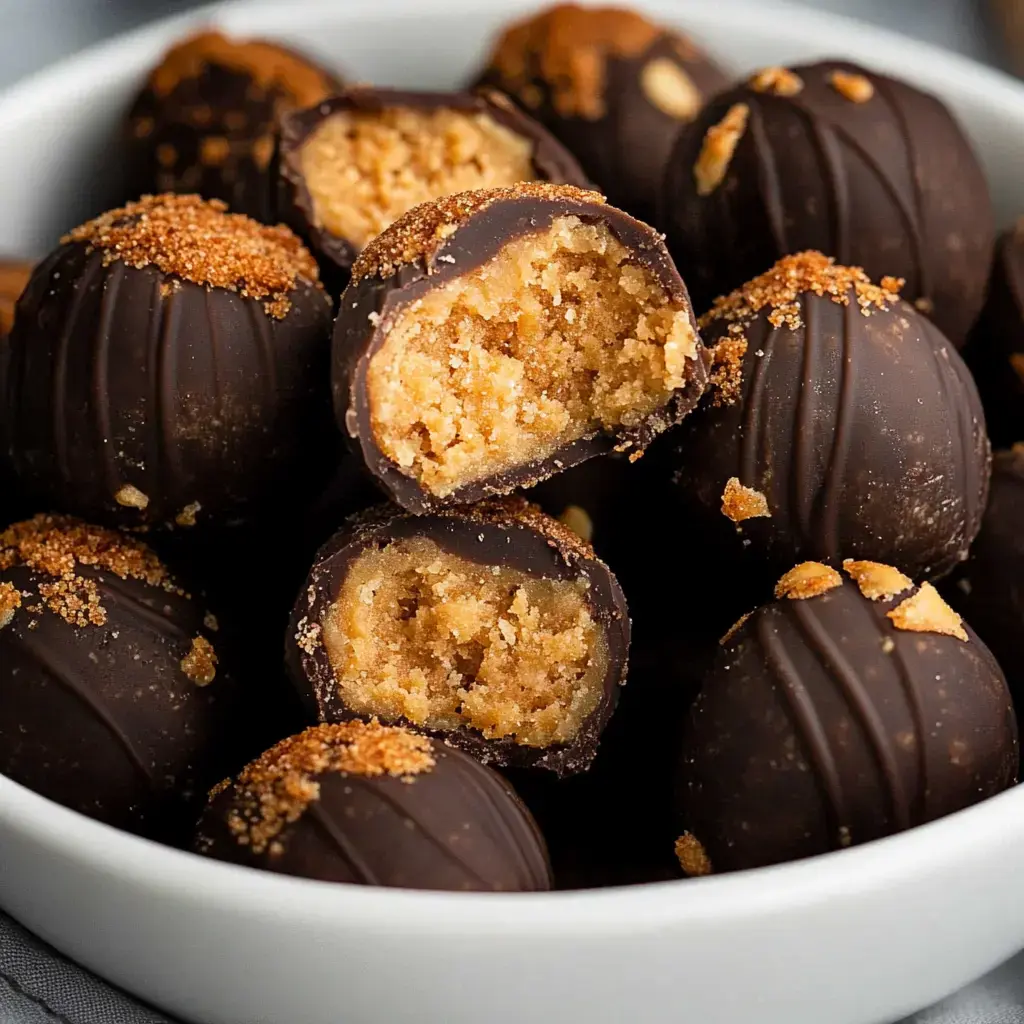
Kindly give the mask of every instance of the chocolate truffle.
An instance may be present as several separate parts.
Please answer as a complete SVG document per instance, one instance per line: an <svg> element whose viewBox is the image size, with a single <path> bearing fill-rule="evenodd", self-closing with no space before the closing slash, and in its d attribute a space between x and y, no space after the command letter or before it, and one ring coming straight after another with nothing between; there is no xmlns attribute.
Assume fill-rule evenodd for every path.
<svg viewBox="0 0 1024 1024"><path fill-rule="evenodd" d="M935 819L995 795L1015 783L1018 769L1017 732L1012 704L1002 672L989 650L927 583L917 587L897 569L875 562L846 560L841 572L819 563L802 563L779 580L775 601L755 611L726 638L690 714L683 736L678 778L678 825L692 834L683 851L690 865L717 872L757 867L810 856L870 841Z"/></svg>
<svg viewBox="0 0 1024 1024"><path fill-rule="evenodd" d="M286 645L286 663L300 693L321 721L374 717L419 728L471 752L485 762L545 767L565 776L588 768L625 678L630 619L616 578L577 535L521 498L507 498L417 517L387 505L356 517L320 551L293 610Z"/></svg>
<svg viewBox="0 0 1024 1024"><path fill-rule="evenodd" d="M965 359L975 377L985 410L987 426L994 445L1009 446L1024 439L1024 217L1014 227L1002 235L997 245L986 303L965 350Z"/></svg>
<svg viewBox="0 0 1024 1024"><path fill-rule="evenodd" d="M42 505L115 525L192 529L234 524L292 501L330 469L323 439L333 437L328 382L331 303L319 284L316 263L286 227L265 227L196 196L160 196L114 210L68 234L59 248L38 265L17 307L5 381L0 382L0 418L19 484Z"/></svg>
<svg viewBox="0 0 1024 1024"><path fill-rule="evenodd" d="M679 129L697 116L708 96L726 87L728 80L723 71L686 36L651 22L634 10L615 8L590 8L566 4L550 7L524 21L509 26L499 38L478 81L505 92L542 123L579 159L584 169L614 204L653 224L666 161Z"/></svg>
<svg viewBox="0 0 1024 1024"><path fill-rule="evenodd" d="M0 532L0 772L40 794L98 820L156 838L171 838L186 819L190 827L205 788L230 766L245 742L237 721L238 691L218 663L216 621L178 586L156 555L136 539L66 517L41 515Z"/></svg>
<svg viewBox="0 0 1024 1024"><path fill-rule="evenodd" d="M274 219L269 168L274 149L274 136L280 116L290 110L311 106L342 86L339 79L301 54L269 41L230 39L219 33L206 31L183 40L170 49L152 72L129 112L127 130L131 194L172 192L197 193L226 201L233 210L268 222Z"/></svg>
<svg viewBox="0 0 1024 1024"><path fill-rule="evenodd" d="M698 308L703 309L784 255L807 249L819 249L844 264L862 266L873 279L888 275L905 279L904 296L930 317L959 348L982 306L993 241L993 219L985 177L961 129L939 100L904 83L847 63L832 61L792 68L767 68L719 96L678 137L668 162L661 202L661 223L676 261L684 268Z"/></svg>
<svg viewBox="0 0 1024 1024"><path fill-rule="evenodd" d="M335 413L345 432L358 444L368 468L397 502L413 512L423 512L536 483L596 455L616 450L637 457L654 437L681 420L700 398L706 380L703 350L685 286L657 234L592 193L567 186L523 182L513 188L462 193L414 208L373 241L357 260L335 324L333 378Z"/></svg>
<svg viewBox="0 0 1024 1024"><path fill-rule="evenodd" d="M279 215L324 256L346 270L366 245L405 212L421 203L473 189L511 186L521 181L536 180L585 186L589 184L574 158L536 122L519 112L506 97L492 91L482 94L415 92L354 87L311 108L282 117L276 176Z"/></svg>
<svg viewBox="0 0 1024 1024"><path fill-rule="evenodd" d="M719 301L700 323L715 359L706 407L678 430L677 481L685 498L728 558L741 558L750 573L774 576L799 559L879 558L918 578L937 578L962 560L979 527L986 500L990 458L982 411L971 376L953 347L930 321L897 296L898 282L885 278L876 286L857 268L840 267L817 252L784 257L772 270Z"/></svg>
<svg viewBox="0 0 1024 1024"><path fill-rule="evenodd" d="M261 869L326 881L409 888L466 891L537 891L551 888L551 874L544 841L528 810L503 778L463 753L407 729L354 721L316 726L279 743L211 793L211 801L200 821L194 848L204 855Z"/></svg>

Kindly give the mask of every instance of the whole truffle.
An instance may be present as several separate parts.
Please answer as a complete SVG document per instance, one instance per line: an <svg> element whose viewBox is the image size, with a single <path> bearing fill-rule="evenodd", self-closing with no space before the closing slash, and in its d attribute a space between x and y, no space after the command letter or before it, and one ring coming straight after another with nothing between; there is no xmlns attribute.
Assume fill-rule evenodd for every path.
<svg viewBox="0 0 1024 1024"><path fill-rule="evenodd" d="M887 275L905 279L904 294L959 348L982 306L994 235L993 217L985 177L960 127L939 100L904 83L847 63L832 61L790 68L767 68L717 97L679 136L669 159L661 199L661 224L674 257L685 271L699 309L708 309L714 298L740 286L783 255L816 248L846 265L861 266L875 280Z"/></svg>
<svg viewBox="0 0 1024 1024"><path fill-rule="evenodd" d="M684 870L706 873L758 867L841 849L926 823L995 795L1017 782L1018 748L1014 711L1002 672L989 650L927 583L917 587L895 568L875 562L846 560L842 573L819 563L802 563L779 580L777 599L741 621L725 640L691 711L684 731L678 774L677 807L679 829L690 833L679 851Z"/></svg>
<svg viewBox="0 0 1024 1024"><path fill-rule="evenodd" d="M685 35L653 23L636 11L618 8L590 8L561 3L508 27L497 41L477 82L501 90L541 122L578 158L584 170L612 202L645 222L654 223L660 187L669 153L680 128L696 118L707 97L728 85L726 74Z"/></svg>
<svg viewBox="0 0 1024 1024"><path fill-rule="evenodd" d="M320 725L276 744L237 776L215 788L199 824L194 848L204 855L261 869L326 881L409 888L468 891L537 891L551 888L551 875L544 841L528 810L505 780L467 755L406 729L382 726L375 721Z"/></svg>
<svg viewBox="0 0 1024 1024"><path fill-rule="evenodd" d="M919 578L938 578L964 559L980 524L986 500L990 458L982 411L973 380L956 351L932 323L899 297L890 278L875 286L859 269L840 267L816 252L784 258L768 272L719 302L702 320L702 332L715 360L705 407L679 429L675 456L680 492L726 558L742 560L749 574L775 576L797 560L875 557Z"/></svg>
<svg viewBox="0 0 1024 1024"><path fill-rule="evenodd" d="M131 196L164 192L197 193L226 201L232 210L268 222L274 220L269 171L279 117L290 110L311 106L342 86L339 79L303 55L269 41L231 39L217 32L205 31L176 43L155 67L130 109L126 131Z"/></svg>
<svg viewBox="0 0 1024 1024"><path fill-rule="evenodd" d="M37 504L115 525L188 529L231 526L292 503L330 471L332 437L328 372L331 303L319 284L316 263L288 229L266 227L195 196L159 196L115 210L71 232L36 269L17 306L5 376L0 382L0 428L19 484Z"/></svg>
<svg viewBox="0 0 1024 1024"><path fill-rule="evenodd" d="M135 539L65 517L39 516L0 532L0 772L40 794L100 821L156 838L174 839L186 820L190 828L204 791L246 748L238 720L239 692L218 663L214 620L176 584L155 554Z"/></svg>

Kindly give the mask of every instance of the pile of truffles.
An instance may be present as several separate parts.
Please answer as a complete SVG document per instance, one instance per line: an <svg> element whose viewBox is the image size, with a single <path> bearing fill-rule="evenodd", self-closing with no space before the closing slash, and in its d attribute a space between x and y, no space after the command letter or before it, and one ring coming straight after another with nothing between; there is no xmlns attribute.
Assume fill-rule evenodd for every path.
<svg viewBox="0 0 1024 1024"><path fill-rule="evenodd" d="M908 84L841 61L757 70L736 83L688 37L630 11L561 5L508 27L461 93L346 85L347 75L274 43L205 33L178 42L149 76L127 114L123 142L134 189L122 205L70 230L43 259L0 266L0 773L75 811L209 858L326 881L431 889L517 891L609 885L724 873L836 851L936 819L1014 786L1019 766L1014 694L1024 687L1017 633L1024 593L1024 446L1024 221L997 241L986 183L966 137L942 103Z"/></svg>

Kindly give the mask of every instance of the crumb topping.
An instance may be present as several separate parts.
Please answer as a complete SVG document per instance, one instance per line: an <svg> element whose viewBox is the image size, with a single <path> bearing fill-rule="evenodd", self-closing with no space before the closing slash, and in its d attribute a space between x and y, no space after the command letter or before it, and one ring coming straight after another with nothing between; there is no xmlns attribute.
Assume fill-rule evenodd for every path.
<svg viewBox="0 0 1024 1024"><path fill-rule="evenodd" d="M0 338L9 332L13 324L15 306L17 301L28 282L32 272L32 265L28 263L14 260L0 260Z"/></svg>
<svg viewBox="0 0 1024 1024"><path fill-rule="evenodd" d="M723 514L733 522L738 523L750 518L771 516L766 496L758 490L742 485L737 477L732 477L727 482L723 491L721 509Z"/></svg>
<svg viewBox="0 0 1024 1024"><path fill-rule="evenodd" d="M692 833L685 832L675 841L675 854L684 873L689 877L698 877L712 874L712 863L705 849Z"/></svg>
<svg viewBox="0 0 1024 1024"><path fill-rule="evenodd" d="M430 739L404 728L383 726L375 719L369 722L356 721L315 726L280 742L242 770L234 784L234 798L227 816L227 824L239 844L249 846L255 854L262 854L288 825L299 819L311 803L319 799L320 789L318 777L330 773L347 774L371 778L385 775L409 779L433 769L436 764Z"/></svg>
<svg viewBox="0 0 1024 1024"><path fill-rule="evenodd" d="M879 284L874 284L861 268L843 266L819 252L811 250L783 257L771 269L728 295L716 299L711 310L700 318L700 326L705 329L717 321L728 321L730 334L739 336L764 308L770 310L768 319L772 326L798 330L802 325L800 302L803 294L809 292L847 306L853 297L863 315L868 316L875 310L886 311L899 300L899 290L904 282L900 279L884 276Z"/></svg>
<svg viewBox="0 0 1024 1024"><path fill-rule="evenodd" d="M149 497L133 485L128 484L120 488L114 495L115 501L122 506L143 510L149 506Z"/></svg>
<svg viewBox="0 0 1024 1024"><path fill-rule="evenodd" d="M886 564L870 561L858 561L847 559L843 561L843 569L857 584L863 596L871 600L888 600L913 586L913 581L897 569Z"/></svg>
<svg viewBox="0 0 1024 1024"><path fill-rule="evenodd" d="M870 79L863 75L835 70L829 76L829 84L841 95L846 99L857 104L868 102L873 96L875 91L874 86Z"/></svg>
<svg viewBox="0 0 1024 1024"><path fill-rule="evenodd" d="M774 594L777 599L803 600L819 596L842 585L842 578L838 571L819 562L807 561L797 565L782 576L776 585Z"/></svg>
<svg viewBox="0 0 1024 1024"><path fill-rule="evenodd" d="M741 102L732 105L720 122L708 128L704 138L702 147L693 169L698 195L707 196L714 192L724 179L738 144L746 130L749 114L749 107Z"/></svg>
<svg viewBox="0 0 1024 1024"><path fill-rule="evenodd" d="M952 636L964 642L969 640L961 618L943 599L938 591L928 582L922 584L917 593L908 598L887 614L897 629L918 632L931 632Z"/></svg>
<svg viewBox="0 0 1024 1024"><path fill-rule="evenodd" d="M568 505L559 516L559 521L566 526L575 534L587 543L592 541L594 529L592 519L585 509L577 505Z"/></svg>
<svg viewBox="0 0 1024 1024"><path fill-rule="evenodd" d="M754 74L748 81L749 88L760 93L767 93L782 97L789 97L798 94L803 88L804 84L802 79L789 69L779 66L771 66L763 69Z"/></svg>
<svg viewBox="0 0 1024 1024"><path fill-rule="evenodd" d="M192 502L184 507L175 517L175 524L184 528L190 528L195 526L197 522L196 516L203 506L198 502Z"/></svg>
<svg viewBox="0 0 1024 1024"><path fill-rule="evenodd" d="M726 336L711 349L712 363L708 378L708 388L714 408L734 404L740 399L743 379L743 362L748 349L747 339L741 335Z"/></svg>
<svg viewBox="0 0 1024 1024"><path fill-rule="evenodd" d="M0 582L0 628L6 627L13 619L15 613L22 604L22 597L18 590L10 582Z"/></svg>
<svg viewBox="0 0 1024 1024"><path fill-rule="evenodd" d="M729 643L751 616L752 612L747 612L740 616L719 640L719 645L724 646Z"/></svg>
<svg viewBox="0 0 1024 1024"><path fill-rule="evenodd" d="M163 272L196 284L226 289L251 299L262 300L269 316L283 320L291 306L289 296L301 282L318 283L317 263L299 240L285 225L265 226L245 216L227 213L227 205L218 200L205 200L197 195L153 195L110 211L68 233L61 244L82 243L102 252L105 265L118 260L138 270L153 265Z"/></svg>
<svg viewBox="0 0 1024 1024"><path fill-rule="evenodd" d="M198 686L203 687L209 685L216 676L216 669L218 658L210 641L201 636L197 636L193 639L190 651L182 660L180 664L182 671L189 680Z"/></svg>
<svg viewBox="0 0 1024 1024"><path fill-rule="evenodd" d="M688 122L694 119L702 106L702 94L691 77L679 63L669 58L661 57L648 61L641 71L639 79L642 91L650 103L663 113L679 121Z"/></svg>

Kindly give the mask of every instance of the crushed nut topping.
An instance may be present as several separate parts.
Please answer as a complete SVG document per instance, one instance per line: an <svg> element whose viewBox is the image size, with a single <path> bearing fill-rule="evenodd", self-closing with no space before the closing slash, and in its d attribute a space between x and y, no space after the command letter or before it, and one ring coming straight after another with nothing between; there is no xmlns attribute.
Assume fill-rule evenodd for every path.
<svg viewBox="0 0 1024 1024"><path fill-rule="evenodd" d="M809 599L823 594L842 585L842 578L838 571L824 564L812 561L807 561L797 565L782 576L777 583L774 593L777 599L787 598L797 600Z"/></svg>
<svg viewBox="0 0 1024 1024"><path fill-rule="evenodd" d="M969 639L961 618L943 599L935 588L929 583L924 583L915 594L905 600L886 615L897 629L918 632L930 632L952 636L964 642Z"/></svg>

